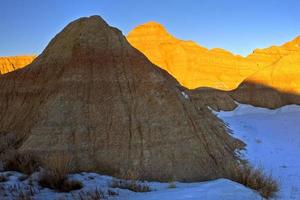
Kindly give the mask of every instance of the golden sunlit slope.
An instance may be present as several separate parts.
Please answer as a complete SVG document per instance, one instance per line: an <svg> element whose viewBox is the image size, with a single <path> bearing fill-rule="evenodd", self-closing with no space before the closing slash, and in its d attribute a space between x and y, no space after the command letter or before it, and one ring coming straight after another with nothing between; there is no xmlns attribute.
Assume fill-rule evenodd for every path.
<svg viewBox="0 0 300 200"><path fill-rule="evenodd" d="M298 53L294 53L290 55L285 56L277 61L277 62L269 66L262 70L247 78L247 81L266 85L267 86L274 88L280 91L285 92L296 94L300 94L300 53L298 50Z"/></svg>
<svg viewBox="0 0 300 200"><path fill-rule="evenodd" d="M230 90L234 89L245 79L250 76L248 80L260 81L261 84L265 84L281 88L289 86L295 88L296 82L291 83L290 79L293 80L293 76L299 67L299 63L297 59L299 54L300 45L300 37L281 46L274 46L264 49L255 49L253 53L246 57L238 56L234 55L227 51L222 49L213 49L209 50L191 41L185 41L177 39L168 33L163 26L155 22L150 22L139 26L132 30L127 37L128 41L135 47L145 54L153 63L168 71L183 85L189 88L208 87L224 90ZM276 69L283 68L282 70L275 70L282 74L273 77L271 82L269 77L262 74L268 74L268 71L273 71L274 66ZM262 69L263 71L257 75L251 76ZM274 83L285 81L285 82L280 85Z"/></svg>
<svg viewBox="0 0 300 200"><path fill-rule="evenodd" d="M262 49L255 49L252 54L251 54L246 58L254 62L258 63L262 66L266 66L274 64L279 60L284 57L294 53L299 53L300 47L300 36L298 36L298 37L291 41L286 43L281 46L272 46L268 48Z"/></svg>
<svg viewBox="0 0 300 200"><path fill-rule="evenodd" d="M185 41L177 39L167 32L162 25L154 22L150 22L137 27L128 34L127 39L132 45L142 52L155 64L166 70L170 73L183 85L189 88L206 87L210 87L225 90L230 90L236 88L242 80L258 70L257 64L241 56L237 56L223 49L209 49L202 47L191 41Z"/></svg>
<svg viewBox="0 0 300 200"><path fill-rule="evenodd" d="M0 74L4 74L15 70L23 67L31 63L35 58L35 56L15 56L13 57L0 57Z"/></svg>

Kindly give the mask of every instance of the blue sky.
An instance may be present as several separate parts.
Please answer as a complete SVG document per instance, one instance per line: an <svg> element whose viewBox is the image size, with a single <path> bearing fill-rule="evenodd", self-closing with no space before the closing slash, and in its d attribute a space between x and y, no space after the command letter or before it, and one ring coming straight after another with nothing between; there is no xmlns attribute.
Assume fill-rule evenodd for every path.
<svg viewBox="0 0 300 200"><path fill-rule="evenodd" d="M100 15L111 25L119 28L125 34L138 25L150 21L156 21L164 25L170 33L181 39L192 40L203 46L210 48L218 47L227 49L236 54L248 55L255 48L260 48L267 47L273 44L278 45L292 39L300 34L300 0L147 0L35 0L0 0L0 56L4 56L24 54L39 54L45 47L53 36L71 21L82 16Z"/></svg>

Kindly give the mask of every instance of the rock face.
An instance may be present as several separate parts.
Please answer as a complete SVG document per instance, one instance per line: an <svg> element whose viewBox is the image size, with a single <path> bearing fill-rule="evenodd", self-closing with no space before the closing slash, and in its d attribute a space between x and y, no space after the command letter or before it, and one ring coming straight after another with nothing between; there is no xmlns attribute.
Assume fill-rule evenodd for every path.
<svg viewBox="0 0 300 200"><path fill-rule="evenodd" d="M3 74L13 71L17 69L22 68L27 65L31 63L35 58L35 56L16 56L14 57L0 57L0 75Z"/></svg>
<svg viewBox="0 0 300 200"><path fill-rule="evenodd" d="M186 91L189 95L192 100L196 103L208 106L214 110L218 111L220 110L229 111L234 110L237 106L236 102L253 105L253 106L274 109L287 105L294 104L300 104L300 95L280 91L268 86L251 82L243 82L239 87L231 91L226 91L218 90L210 88L201 88L194 90L190 91Z"/></svg>
<svg viewBox="0 0 300 200"><path fill-rule="evenodd" d="M209 50L190 41L184 41L177 39L171 35L159 23L151 22L139 26L132 30L127 37L130 43L142 52L154 63L167 71L171 74L183 85L189 88L209 87L214 89L226 91L236 89L239 84L243 81L262 85L276 89L285 93L300 93L300 79L298 79L300 71L300 36L289 42L280 46L274 46L264 49L255 49L253 53L246 57L236 56L222 49L215 49Z"/></svg>
<svg viewBox="0 0 300 200"><path fill-rule="evenodd" d="M244 81L251 82L265 85L276 89L279 91L300 95L300 78L299 80L300 74L300 49L297 51L288 55L284 56L276 61L276 62L261 70L249 77Z"/></svg>
<svg viewBox="0 0 300 200"><path fill-rule="evenodd" d="M42 54L31 64L25 68L0 76L0 133L22 135L22 141L15 146L21 151L31 151L47 160L48 156L65 154L73 157L72 164L78 170L94 170L102 172L120 174L132 172L140 178L152 180L184 180L189 181L215 178L223 176L223 164L234 164L236 160L234 153L235 149L244 146L227 134L226 127L203 105L197 105L183 93L177 81L166 72L153 65L145 56L130 45L120 31L107 25L100 17L94 16L87 18L81 18L71 23L51 41Z"/></svg>
<svg viewBox="0 0 300 200"><path fill-rule="evenodd" d="M234 89L247 77L259 69L257 63L243 57L234 55L229 52L222 49L213 49L209 50L191 41L185 41L177 39L171 35L159 24L154 22L150 22L137 27L128 34L127 39L133 46L142 52L155 64L166 70L171 74L183 85L188 88L209 87L224 90L230 90Z"/></svg>
<svg viewBox="0 0 300 200"><path fill-rule="evenodd" d="M293 103L299 104L300 84L300 36L289 42L280 46L274 46L264 49L256 49L248 57L235 56L229 52L221 49L215 49L209 50L190 41L184 41L177 39L171 35L159 23L151 22L139 26L130 32L127 38L132 45L141 51L154 63L167 71L171 74L183 85L189 88L200 88L193 91L186 91L192 97L194 101L208 106L216 110L233 110L236 106L235 101L270 108L277 108L281 106Z"/></svg>

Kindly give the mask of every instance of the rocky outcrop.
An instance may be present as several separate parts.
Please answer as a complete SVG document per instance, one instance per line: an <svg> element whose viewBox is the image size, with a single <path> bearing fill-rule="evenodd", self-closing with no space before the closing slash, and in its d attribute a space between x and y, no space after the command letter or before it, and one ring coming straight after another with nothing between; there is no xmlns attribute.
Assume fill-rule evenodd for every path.
<svg viewBox="0 0 300 200"><path fill-rule="evenodd" d="M219 110L228 111L234 110L237 106L237 103L249 104L258 107L262 107L272 109L276 109L286 105L295 104L300 104L300 95L292 93L280 91L275 88L270 87L266 85L250 82L243 82L239 87L231 91L226 91L218 90L210 88L200 88L190 91L186 91L196 104L205 105L216 111L221 111Z"/></svg>
<svg viewBox="0 0 300 200"><path fill-rule="evenodd" d="M160 69L151 63L145 56L130 45L118 29L110 27L99 16L77 19L70 24L52 40L40 56L35 59L33 63L25 68L0 76L0 133L23 135L23 140L16 145L20 151L32 151L46 160L52 155L67 155L72 156L72 164L76 169L85 171L94 170L102 172L121 174L132 172L140 178L151 180L202 180L220 177L224 174L223 164L233 164L237 161L233 151L243 146L240 142L231 137L223 123L217 119L205 105L196 104L184 92L179 83L165 71Z"/></svg>
<svg viewBox="0 0 300 200"><path fill-rule="evenodd" d="M12 57L0 57L0 75L3 74L13 71L17 69L22 68L31 63L35 58L35 56L16 56Z"/></svg>

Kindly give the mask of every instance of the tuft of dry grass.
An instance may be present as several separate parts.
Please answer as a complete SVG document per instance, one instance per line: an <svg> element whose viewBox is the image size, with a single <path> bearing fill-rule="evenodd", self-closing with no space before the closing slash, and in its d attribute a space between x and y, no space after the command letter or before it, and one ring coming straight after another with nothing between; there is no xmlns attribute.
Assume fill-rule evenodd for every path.
<svg viewBox="0 0 300 200"><path fill-rule="evenodd" d="M77 190L82 188L83 186L81 182L79 181L73 180L69 180L67 175L73 171L72 166L71 164L72 160L71 158L67 156L62 154L63 155L58 155L50 157L49 156L47 167L48 165L48 168L41 172L39 179L39 183L42 187L46 187L60 192L69 192L73 190Z"/></svg>
<svg viewBox="0 0 300 200"><path fill-rule="evenodd" d="M35 171L37 171L40 165L40 162L38 158L32 154L28 152L26 153L21 153L17 151L10 151L6 153L4 157L4 169L7 170L13 171L17 171L21 172L25 174L31 174Z"/></svg>
<svg viewBox="0 0 300 200"><path fill-rule="evenodd" d="M113 179L110 185L110 187L115 188L126 189L130 190L134 192L148 192L152 191L149 185L148 185L144 183L139 182L135 180L127 180Z"/></svg>
<svg viewBox="0 0 300 200"><path fill-rule="evenodd" d="M239 183L259 192L263 197L268 199L271 198L275 197L276 193L279 191L279 186L275 179L273 178L271 174L270 175L266 175L261 167L255 168L247 164L240 164L242 165L232 166L228 166L226 169L226 178Z"/></svg>
<svg viewBox="0 0 300 200"><path fill-rule="evenodd" d="M20 184L16 184L12 185L8 186L10 187L0 188L0 193L1 191L4 195L5 196L11 195L13 199L20 200L32 200L36 194L40 192L38 189L30 186L23 186Z"/></svg>
<svg viewBox="0 0 300 200"><path fill-rule="evenodd" d="M77 196L74 196L73 194L73 198L77 200L103 200L108 199L105 196L104 192L101 190L97 188L96 189L88 191L83 191L79 192Z"/></svg>

